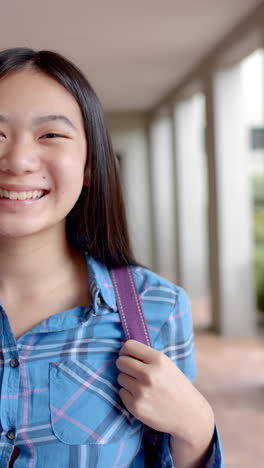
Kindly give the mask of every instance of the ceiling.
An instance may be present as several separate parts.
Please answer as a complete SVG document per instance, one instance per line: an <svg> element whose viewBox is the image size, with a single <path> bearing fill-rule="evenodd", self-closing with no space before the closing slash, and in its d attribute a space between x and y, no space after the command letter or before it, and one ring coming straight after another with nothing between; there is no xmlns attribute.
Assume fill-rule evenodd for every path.
<svg viewBox="0 0 264 468"><path fill-rule="evenodd" d="M263 0L258 0L97 0L92 2L88 0L46 0L41 2L36 0L14 0L10 1L0 0L1 11L0 22L0 40L1 48L22 46L27 46L37 49L50 49L63 53L81 67L95 88L107 111L149 110L181 80L208 52Z"/></svg>

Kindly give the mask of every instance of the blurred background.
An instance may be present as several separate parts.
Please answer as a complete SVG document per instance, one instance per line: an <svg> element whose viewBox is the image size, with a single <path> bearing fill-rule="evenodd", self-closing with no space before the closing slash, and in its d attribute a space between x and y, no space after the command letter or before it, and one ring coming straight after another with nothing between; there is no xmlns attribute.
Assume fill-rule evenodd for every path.
<svg viewBox="0 0 264 468"><path fill-rule="evenodd" d="M136 256L141 263L184 287L191 298L196 336L198 375L196 384L213 406L222 437L227 468L263 468L264 464L264 351L264 55L264 2L257 0L126 0L101 1L24 0L1 3L0 38L1 48L23 46L39 49L51 49L62 53L79 65L95 88L103 104L120 168L131 236Z"/></svg>

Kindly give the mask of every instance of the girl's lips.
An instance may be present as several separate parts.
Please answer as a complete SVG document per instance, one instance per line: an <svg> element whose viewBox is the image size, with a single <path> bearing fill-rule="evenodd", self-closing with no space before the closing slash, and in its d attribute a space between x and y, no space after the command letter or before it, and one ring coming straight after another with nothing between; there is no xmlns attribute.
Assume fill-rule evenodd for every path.
<svg viewBox="0 0 264 468"><path fill-rule="evenodd" d="M8 198L0 198L0 211L4 209L9 210L7 211L15 212L21 208L25 208L36 204L42 203L42 200L46 198L49 194L49 192L47 192L39 198L33 199L33 198L22 200L16 199L16 200Z"/></svg>
<svg viewBox="0 0 264 468"><path fill-rule="evenodd" d="M35 191L44 191L45 194L50 191L49 190L49 189L41 187L25 185L6 184L0 184L0 189L10 191L20 192Z"/></svg>

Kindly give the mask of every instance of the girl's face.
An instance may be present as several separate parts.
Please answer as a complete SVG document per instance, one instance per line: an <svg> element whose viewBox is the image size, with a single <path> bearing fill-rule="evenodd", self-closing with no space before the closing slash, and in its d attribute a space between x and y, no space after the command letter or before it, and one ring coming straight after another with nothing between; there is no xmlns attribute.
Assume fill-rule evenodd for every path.
<svg viewBox="0 0 264 468"><path fill-rule="evenodd" d="M35 70L28 68L11 74L0 80L0 237L18 237L32 235L47 229L64 226L66 217L77 200L83 187L86 156L86 141L81 112L77 103L70 93L53 79Z"/></svg>

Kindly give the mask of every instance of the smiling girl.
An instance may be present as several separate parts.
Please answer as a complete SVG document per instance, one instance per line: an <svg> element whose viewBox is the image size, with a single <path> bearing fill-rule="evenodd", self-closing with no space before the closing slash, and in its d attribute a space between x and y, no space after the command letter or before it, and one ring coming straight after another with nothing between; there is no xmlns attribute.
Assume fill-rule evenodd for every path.
<svg viewBox="0 0 264 468"><path fill-rule="evenodd" d="M0 51L0 334L1 361L0 366L1 399L0 404L0 468L108 468L145 468L143 434L144 424L164 433L157 460L160 467L198 468L199 467L224 467L219 439L211 406L191 383L195 376L193 333L189 302L183 290L138 264L131 251L117 167L100 104L96 95L84 76L71 62L55 52L18 48ZM133 340L125 341L109 269L129 264L141 299L154 348Z"/></svg>

